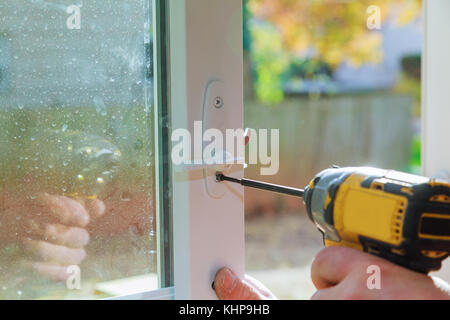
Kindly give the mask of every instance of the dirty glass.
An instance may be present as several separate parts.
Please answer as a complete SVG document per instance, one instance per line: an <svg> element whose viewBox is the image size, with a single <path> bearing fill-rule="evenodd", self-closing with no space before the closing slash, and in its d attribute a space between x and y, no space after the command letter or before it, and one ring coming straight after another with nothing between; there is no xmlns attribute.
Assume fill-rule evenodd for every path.
<svg viewBox="0 0 450 320"><path fill-rule="evenodd" d="M92 0L88 1L66 0L2 0L0 4L0 243L0 299L101 298L157 289L156 243L153 120L154 99L153 82L153 59L152 0Z"/></svg>

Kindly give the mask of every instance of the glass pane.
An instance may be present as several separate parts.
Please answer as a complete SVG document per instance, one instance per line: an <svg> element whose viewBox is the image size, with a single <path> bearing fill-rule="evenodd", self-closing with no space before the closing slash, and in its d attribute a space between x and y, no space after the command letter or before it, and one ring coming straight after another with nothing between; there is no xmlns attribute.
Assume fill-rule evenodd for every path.
<svg viewBox="0 0 450 320"><path fill-rule="evenodd" d="M154 193L154 173L153 110L154 106L153 81L152 0L94 0L88 1L66 0L51 1L35 0L2 0L0 4L0 155L1 162L0 243L0 298L15 299L54 298L99 298L158 289Z"/></svg>
<svg viewBox="0 0 450 320"><path fill-rule="evenodd" d="M244 36L246 79L245 127L280 129L280 168L277 174L270 177L260 175L259 168L250 166L245 172L248 178L302 188L320 171L333 165L346 166L372 166L416 173L420 172L420 65L423 39L420 0L356 1L327 0L307 1L244 0L246 14ZM297 198L266 194L246 188L246 265L249 273L268 286L280 298L309 299L315 290L309 276L311 260L324 247L321 235L309 220L301 200ZM377 9L381 12L378 22Z"/></svg>

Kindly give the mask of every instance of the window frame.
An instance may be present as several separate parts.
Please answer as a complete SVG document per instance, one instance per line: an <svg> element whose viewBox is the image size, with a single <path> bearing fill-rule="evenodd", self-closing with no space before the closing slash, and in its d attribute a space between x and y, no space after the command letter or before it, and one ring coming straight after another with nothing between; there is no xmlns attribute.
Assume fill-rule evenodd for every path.
<svg viewBox="0 0 450 320"><path fill-rule="evenodd" d="M450 55L450 43L444 40L450 33L450 20L446 14L450 8L450 2L445 0L425 0L423 3L424 25L424 45L422 59L422 138L421 152L422 172L424 176L444 176L450 180L450 147L445 138L450 136L450 127L449 123L450 115L450 109L448 106L450 99L450 93L447 76L450 72L450 63L445 63ZM445 277L450 269L450 259L446 259L443 263L441 270L434 275Z"/></svg>
<svg viewBox="0 0 450 320"><path fill-rule="evenodd" d="M156 47L154 58L156 105L154 109L155 137L156 214L158 235L158 274L161 289L124 296L111 298L112 299L217 299L211 285L216 271L223 266L231 267L239 276L244 274L245 251L243 190L239 186L233 187L233 192L228 192L220 199L211 198L206 191L204 179L198 179L188 170L181 173L185 178L180 181L180 168L172 167L170 135L173 129L184 128L193 133L193 122L203 120L203 101L206 88L211 81L219 79L224 84L223 97L227 108L226 129L243 129L243 59L242 36L242 0L154 0L153 18ZM243 176L243 165L232 170L234 176ZM208 59L201 59L203 53L207 53Z"/></svg>
<svg viewBox="0 0 450 320"><path fill-rule="evenodd" d="M170 75L172 129L187 128L192 134L194 121L202 120L203 102L206 89L210 81L219 79L223 85L223 96L226 113L225 126L230 129L243 128L243 58L242 35L242 0L172 0L169 11L170 31ZM174 293L176 299L217 299L211 285L216 271L223 266L231 267L239 275L243 275L245 255L244 240L244 214L243 191L238 185L233 192L227 191L221 199L214 199L207 194L204 180L195 178L193 172L186 172L186 180L180 180L177 168L172 168L173 190ZM243 167L241 166L232 172L237 176L243 176Z"/></svg>
<svg viewBox="0 0 450 320"><path fill-rule="evenodd" d="M450 72L450 63L444 63L450 54L450 43L443 41L450 32L450 20L446 14L446 9L450 9L450 2L443 0L435 0L431 1L424 1L423 5L424 11L424 44L422 68L422 164L423 174L427 176L433 176L444 170L450 171L450 147L446 149L442 142L443 138L450 136L450 127L449 123L450 115L450 109L447 104L450 100L450 91L448 87L448 80L446 77Z"/></svg>

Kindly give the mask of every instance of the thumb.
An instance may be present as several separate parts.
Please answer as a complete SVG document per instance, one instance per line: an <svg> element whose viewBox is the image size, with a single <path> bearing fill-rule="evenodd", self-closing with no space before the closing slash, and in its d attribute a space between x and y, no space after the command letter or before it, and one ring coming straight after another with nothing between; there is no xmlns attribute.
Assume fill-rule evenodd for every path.
<svg viewBox="0 0 450 320"><path fill-rule="evenodd" d="M98 199L91 199L93 200L88 200L85 202L85 206L90 216L94 219L100 218L100 217L104 215L105 211L105 206L104 202Z"/></svg>
<svg viewBox="0 0 450 320"><path fill-rule="evenodd" d="M226 268L221 268L216 274L213 286L217 296L221 300L263 300L269 298L264 295L264 293L255 287L246 279L241 279L234 274L230 269Z"/></svg>

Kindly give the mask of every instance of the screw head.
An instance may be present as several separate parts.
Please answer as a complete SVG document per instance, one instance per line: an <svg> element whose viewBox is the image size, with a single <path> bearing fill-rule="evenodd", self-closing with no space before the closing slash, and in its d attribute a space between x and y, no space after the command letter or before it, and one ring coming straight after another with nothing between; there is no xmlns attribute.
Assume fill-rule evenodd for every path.
<svg viewBox="0 0 450 320"><path fill-rule="evenodd" d="M216 97L214 100L214 104L215 108L219 108L223 107L223 98L221 97Z"/></svg>

